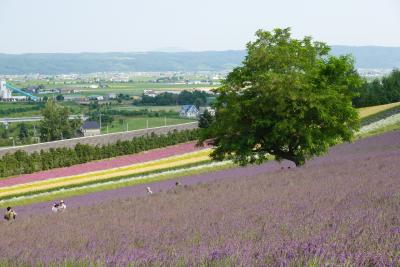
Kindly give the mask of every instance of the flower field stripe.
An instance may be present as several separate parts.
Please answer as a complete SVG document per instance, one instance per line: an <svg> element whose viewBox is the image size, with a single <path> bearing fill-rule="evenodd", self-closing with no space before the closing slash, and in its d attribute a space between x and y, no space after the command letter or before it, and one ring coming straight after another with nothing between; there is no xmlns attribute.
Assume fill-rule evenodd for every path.
<svg viewBox="0 0 400 267"><path fill-rule="evenodd" d="M157 166L160 164L178 162L176 161L187 159L197 158L200 156L208 156L211 150L207 149L201 151L183 154L178 156L174 156L166 158L150 161L144 163L134 164L129 166L114 168L98 171L93 172L89 172L82 174L70 176L60 177L48 180L28 183L17 185L12 186L4 188L0 188L0 193L5 192L11 190L15 188L23 188L24 186L28 186L42 184L52 183L65 180L74 179L79 179L85 177L98 177L104 174L112 174L116 172L122 172L130 170L134 170L139 168L148 167L152 167Z"/></svg>
<svg viewBox="0 0 400 267"><path fill-rule="evenodd" d="M130 166L88 173L79 175L63 177L47 180L35 182L2 188L0 190L0 197L38 190L42 190L56 187L67 186L73 184L85 183L91 181L97 181L107 179L114 177L130 175L135 174L152 171L159 169L169 168L202 161L209 159L210 149L206 149L200 151L158 160L134 165Z"/></svg>
<svg viewBox="0 0 400 267"><path fill-rule="evenodd" d="M61 177L70 176L91 172L105 170L112 168L122 167L131 165L160 159L197 151L204 149L203 147L196 147L195 142L185 143L146 151L130 155L120 156L113 158L89 162L66 167L47 170L29 174L24 174L17 176L0 179L0 188L10 186L44 180L52 179Z"/></svg>
<svg viewBox="0 0 400 267"><path fill-rule="evenodd" d="M85 183L90 181L108 179L110 178L135 174L166 168L174 167L197 162L209 159L210 150L204 150L202 151L196 152L154 161L130 166L89 173L80 175L57 178L50 180L48 180L19 185L0 189L0 197L8 195L18 194L30 191L47 189L55 187L67 186L73 184Z"/></svg>
<svg viewBox="0 0 400 267"><path fill-rule="evenodd" d="M191 175L220 170L236 166L230 161L214 162L210 162L199 165L190 167L184 166L178 169L168 170L162 172L123 178L121 179L109 181L100 181L97 183L86 185L78 186L71 188L61 188L46 192L42 192L38 193L32 192L32 194L13 197L8 199L0 200L0 207L23 205L51 200L58 198L63 198L87 194L96 192L109 190L146 183L151 183Z"/></svg>
<svg viewBox="0 0 400 267"><path fill-rule="evenodd" d="M136 174L132 175L128 175L113 177L107 179L97 180L93 180L86 182L70 184L66 186L60 186L42 189L41 191L36 189L21 193L5 196L0 197L0 201L5 200L11 199L16 197L20 197L40 194L43 193L48 193L53 191L71 189L91 185L98 184L96 185L105 184L111 182L115 182L125 180L127 179L132 180L137 177L141 177L160 174L163 173L172 172L177 170L181 170L200 166L204 166L213 162L209 159L197 162L178 166L166 168L159 169L147 172L143 172Z"/></svg>

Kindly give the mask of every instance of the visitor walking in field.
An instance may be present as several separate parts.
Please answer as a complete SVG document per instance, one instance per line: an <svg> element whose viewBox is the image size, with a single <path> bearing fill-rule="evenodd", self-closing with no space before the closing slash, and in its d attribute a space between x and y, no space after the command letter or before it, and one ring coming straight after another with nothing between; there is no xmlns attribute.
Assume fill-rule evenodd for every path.
<svg viewBox="0 0 400 267"><path fill-rule="evenodd" d="M15 220L17 215L17 214L11 207L7 207L6 212L4 216L4 219L8 221L13 220Z"/></svg>
<svg viewBox="0 0 400 267"><path fill-rule="evenodd" d="M150 187L147 187L146 189L148 194L152 195L153 193Z"/></svg>
<svg viewBox="0 0 400 267"><path fill-rule="evenodd" d="M60 212L65 210L66 209L66 205L62 199L59 203L55 203L52 208L52 211L55 212Z"/></svg>

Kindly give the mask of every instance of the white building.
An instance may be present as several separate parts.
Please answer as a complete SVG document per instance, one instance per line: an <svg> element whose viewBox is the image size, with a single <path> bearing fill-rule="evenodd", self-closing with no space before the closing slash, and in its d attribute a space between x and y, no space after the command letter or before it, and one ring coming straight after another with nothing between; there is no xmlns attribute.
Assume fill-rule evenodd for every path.
<svg viewBox="0 0 400 267"><path fill-rule="evenodd" d="M103 101L104 99L104 97L102 96L93 95L88 97L90 99L88 100L92 100Z"/></svg>
<svg viewBox="0 0 400 267"><path fill-rule="evenodd" d="M108 99L116 99L117 97L116 93L110 93L107 95Z"/></svg>
<svg viewBox="0 0 400 267"><path fill-rule="evenodd" d="M1 82L0 80L0 98L3 99L11 99L12 97L11 89L7 88L6 86L6 82L2 80Z"/></svg>
<svg viewBox="0 0 400 267"><path fill-rule="evenodd" d="M199 110L193 105L183 105L181 108L180 113L180 117L185 118L190 118L194 119L198 117L199 113Z"/></svg>
<svg viewBox="0 0 400 267"><path fill-rule="evenodd" d="M145 96L154 97L156 96L156 94L155 90L148 89L144 90L144 93L143 93Z"/></svg>

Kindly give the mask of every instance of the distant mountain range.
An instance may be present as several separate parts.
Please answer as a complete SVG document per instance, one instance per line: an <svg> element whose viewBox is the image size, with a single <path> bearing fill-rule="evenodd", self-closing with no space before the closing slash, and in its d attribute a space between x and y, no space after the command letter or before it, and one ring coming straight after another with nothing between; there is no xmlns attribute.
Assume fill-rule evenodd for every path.
<svg viewBox="0 0 400 267"><path fill-rule="evenodd" d="M43 54L0 54L0 74L27 74L31 73L52 74L107 72L115 71L119 72L148 71L218 71L229 70L240 64L246 55L246 51L242 50L231 50L229 51L182 52L160 52L126 53L122 52L102 53L65 53ZM332 54L336 55L345 54L351 54L355 56L357 68L389 69L396 68L400 68L400 47L389 47L367 46L356 47L352 46L332 46Z"/></svg>

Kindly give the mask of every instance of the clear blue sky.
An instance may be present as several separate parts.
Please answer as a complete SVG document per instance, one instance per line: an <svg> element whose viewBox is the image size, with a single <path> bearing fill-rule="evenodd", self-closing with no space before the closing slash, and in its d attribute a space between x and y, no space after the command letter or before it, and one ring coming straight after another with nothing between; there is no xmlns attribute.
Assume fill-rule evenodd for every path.
<svg viewBox="0 0 400 267"><path fill-rule="evenodd" d="M148 51L166 47L178 47L193 51L212 50L243 49L246 43L254 38L254 32L261 28L269 30L278 27L291 27L295 37L310 35L316 39L331 44L400 46L400 1L395 0L238 0L59 0L0 0L0 53L63 52Z"/></svg>

